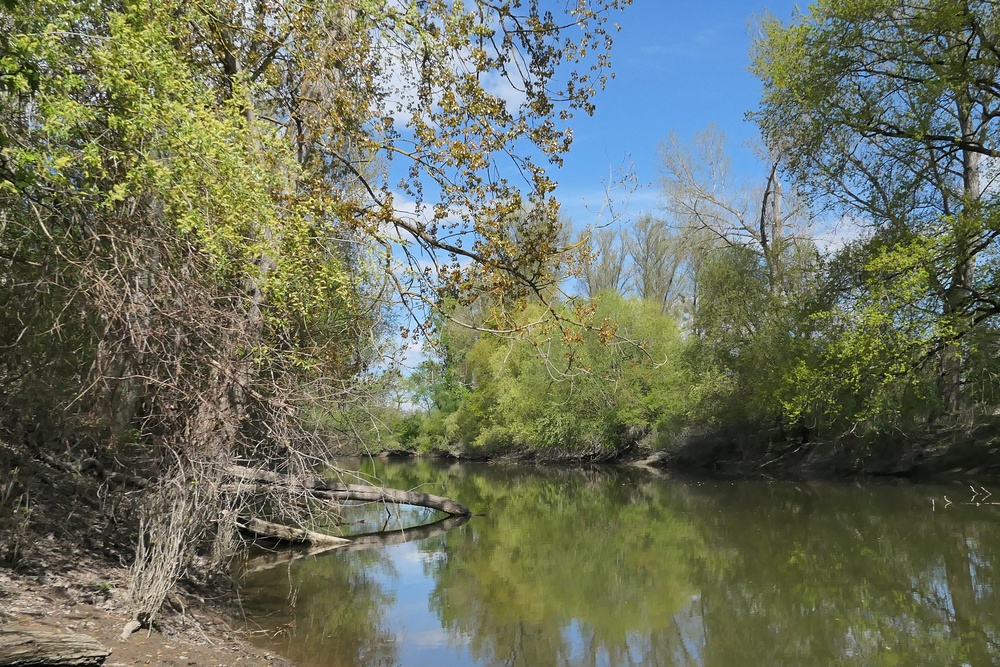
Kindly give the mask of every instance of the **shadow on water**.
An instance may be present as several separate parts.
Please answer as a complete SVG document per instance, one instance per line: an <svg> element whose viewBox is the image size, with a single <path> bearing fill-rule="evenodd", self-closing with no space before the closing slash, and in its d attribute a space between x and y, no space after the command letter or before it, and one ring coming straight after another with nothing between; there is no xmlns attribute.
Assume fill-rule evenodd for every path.
<svg viewBox="0 0 1000 667"><path fill-rule="evenodd" d="M677 481L621 469L560 470L419 461L378 465L377 476L387 485L450 495L484 515L449 530L431 528L419 539L367 550L337 551L246 574L244 595L247 612L267 643L300 665L362 666L383 665L581 665L990 665L1000 663L1000 613L996 561L1000 556L1000 515L992 504L947 504L945 497L968 499L972 491L958 487L869 484L808 484Z"/></svg>

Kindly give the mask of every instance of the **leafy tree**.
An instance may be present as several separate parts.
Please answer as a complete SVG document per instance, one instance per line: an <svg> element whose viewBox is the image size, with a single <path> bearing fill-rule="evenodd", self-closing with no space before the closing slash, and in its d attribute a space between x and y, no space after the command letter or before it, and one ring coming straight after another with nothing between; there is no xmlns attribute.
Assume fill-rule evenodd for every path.
<svg viewBox="0 0 1000 667"><path fill-rule="evenodd" d="M433 395L446 397L424 414L418 436L403 444L415 448L444 449L472 455L533 454L543 458L614 458L673 423L685 405L674 357L679 354L679 337L674 319L661 314L659 305L606 292L599 294L592 317L601 324L570 338L537 331L536 336L503 337L474 333L450 323L444 331L445 366ZM535 303L522 313L527 322L544 314L544 306Z"/></svg>
<svg viewBox="0 0 1000 667"><path fill-rule="evenodd" d="M819 200L873 227L875 244L892 243L883 253L901 269L894 276L920 288L885 302L886 293L871 295L859 312L875 307L892 313L889 322L868 334L896 336L891 322L922 319L924 351L909 357L908 366L915 369L931 358L939 359L940 392L951 412L961 408L969 369L994 356L995 342L981 348L997 314L997 270L994 244L998 234L995 195L988 183L986 158L996 158L1000 24L991 2L934 0L906 3L821 0L786 26L771 18L764 20L754 54L754 69L764 84L764 96L757 117L769 146L786 157L787 170ZM871 347L890 344L872 341Z"/></svg>
<svg viewBox="0 0 1000 667"><path fill-rule="evenodd" d="M418 315L423 304L437 305L439 290L469 302L483 289L511 300L542 289L556 271L560 240L553 182L542 165L559 162L571 141L564 122L574 113L592 111L591 97L607 75L608 18L628 0L581 2L557 16L533 1L517 4L358 1L219 3L44 0L11 5L0 16L0 152L0 338L0 406L23 423L57 424L43 439L46 446L71 433L108 461L122 461L152 478L136 567L132 610L147 622L193 550L213 541L221 557L244 499L224 490L225 470L236 460L282 469L306 467L327 453L324 442L305 438L300 423L313 403L348 406L364 398L381 340L392 331L391 310L402 300ZM531 243L520 248L501 221L527 207L532 211ZM507 83L519 92L512 100L498 95Z"/></svg>
<svg viewBox="0 0 1000 667"><path fill-rule="evenodd" d="M807 316L813 306L819 257L811 239L808 209L792 194L784 193L774 164L762 183L737 184L732 179L724 135L711 126L686 147L676 136L661 145L663 201L673 227L673 243L682 251L679 271L687 298L687 326L692 334L686 344L685 360L691 380L691 421L698 425L768 427L785 416L791 376L798 355L807 352L811 326Z"/></svg>

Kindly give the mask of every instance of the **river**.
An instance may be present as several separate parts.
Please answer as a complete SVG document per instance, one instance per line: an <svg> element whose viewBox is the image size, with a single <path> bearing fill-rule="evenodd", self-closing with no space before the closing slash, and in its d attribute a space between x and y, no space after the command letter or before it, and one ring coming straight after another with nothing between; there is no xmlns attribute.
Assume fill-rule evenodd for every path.
<svg viewBox="0 0 1000 667"><path fill-rule="evenodd" d="M980 487L864 482L852 484L678 480L623 468L563 469L419 461L366 463L367 471L389 486L448 495L481 514L446 532L418 540L372 549L330 552L268 567L243 574L243 604L257 641L304 667L643 666L982 665L1000 664L1000 505ZM432 511L368 508L355 518L354 532L433 521Z"/></svg>

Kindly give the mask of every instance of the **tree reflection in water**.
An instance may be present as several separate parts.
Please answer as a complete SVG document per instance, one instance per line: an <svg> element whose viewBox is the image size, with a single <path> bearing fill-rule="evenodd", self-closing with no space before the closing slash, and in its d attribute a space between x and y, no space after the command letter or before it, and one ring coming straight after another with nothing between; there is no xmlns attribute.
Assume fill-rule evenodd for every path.
<svg viewBox="0 0 1000 667"><path fill-rule="evenodd" d="M622 469L563 470L483 465L442 465L419 461L380 465L377 476L388 485L449 495L485 514L460 527L416 543L370 551L335 552L247 576L246 595L252 619L271 631L294 620L294 624L272 644L300 665L558 665L562 666L677 665L990 665L1000 663L995 557L1000 551L997 511L991 506L941 505L942 494L960 495L963 487L702 482L669 480ZM295 591L291 612L287 591Z"/></svg>

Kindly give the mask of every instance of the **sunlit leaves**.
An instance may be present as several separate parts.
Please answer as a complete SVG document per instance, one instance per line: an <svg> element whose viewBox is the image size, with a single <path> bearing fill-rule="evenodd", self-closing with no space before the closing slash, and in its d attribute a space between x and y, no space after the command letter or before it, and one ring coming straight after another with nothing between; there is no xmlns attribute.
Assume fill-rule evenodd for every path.
<svg viewBox="0 0 1000 667"><path fill-rule="evenodd" d="M544 458L611 457L634 446L642 438L655 438L656 427L674 426L687 405L678 362L680 343L676 324L670 316L661 314L659 304L626 299L612 293L601 293L594 311L584 315L595 322L592 328L560 337L558 331L540 332L530 338L503 338L471 335L454 325L447 327L442 338L445 346L444 367L427 368L437 374L424 380L433 382L433 401L421 419L406 423L406 446L464 451L471 453L533 452ZM545 312L537 305L528 307L522 315L527 319L543 317Z"/></svg>
<svg viewBox="0 0 1000 667"><path fill-rule="evenodd" d="M998 90L1000 26L992 3L931 0L900 4L878 0L822 0L785 26L772 19L765 20L754 53L754 69L765 85L760 112L755 114L770 148L787 156L787 168L815 200L871 229L872 246L841 254L834 264L842 267L856 255L854 269L834 275L830 298L837 302L826 320L839 335L830 334L830 351L851 340L856 350L839 349L833 356L859 360L853 371L838 369L846 390L883 396L894 381L896 397L913 393L913 376L922 376L916 410L876 399L888 413L959 413L979 397L968 390L970 374L996 357L984 344L995 339L998 293L994 266L998 233L990 210L996 206L991 163L998 155ZM935 392L946 403L944 409L928 399Z"/></svg>

